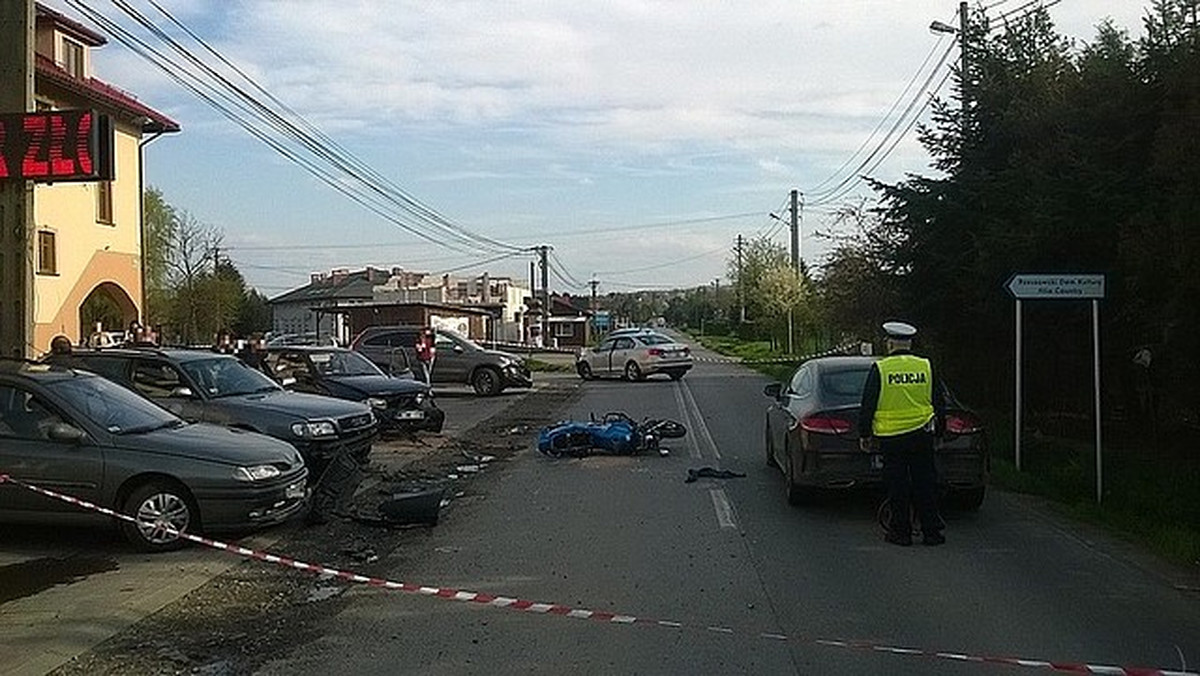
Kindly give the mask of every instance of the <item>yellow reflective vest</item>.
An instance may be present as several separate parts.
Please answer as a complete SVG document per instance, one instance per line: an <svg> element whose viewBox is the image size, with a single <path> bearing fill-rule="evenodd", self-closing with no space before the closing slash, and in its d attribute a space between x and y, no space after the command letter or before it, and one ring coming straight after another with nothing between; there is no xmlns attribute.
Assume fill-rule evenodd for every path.
<svg viewBox="0 0 1200 676"><path fill-rule="evenodd" d="M932 400L933 385L932 368L929 360L910 354L897 354L880 359L876 364L880 374L880 393L872 424L873 436L884 437L895 436L920 429L929 423L934 415Z"/></svg>

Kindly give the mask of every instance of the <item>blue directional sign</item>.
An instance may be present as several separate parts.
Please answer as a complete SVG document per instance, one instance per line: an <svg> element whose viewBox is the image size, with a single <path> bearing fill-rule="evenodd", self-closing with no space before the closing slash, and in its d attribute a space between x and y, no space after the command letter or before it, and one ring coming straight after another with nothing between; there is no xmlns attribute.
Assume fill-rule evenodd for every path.
<svg viewBox="0 0 1200 676"><path fill-rule="evenodd" d="M1080 300L1103 299L1105 295L1105 276L1101 274L1020 274L1012 276L1006 285L1007 290L1017 299L1060 300Z"/></svg>

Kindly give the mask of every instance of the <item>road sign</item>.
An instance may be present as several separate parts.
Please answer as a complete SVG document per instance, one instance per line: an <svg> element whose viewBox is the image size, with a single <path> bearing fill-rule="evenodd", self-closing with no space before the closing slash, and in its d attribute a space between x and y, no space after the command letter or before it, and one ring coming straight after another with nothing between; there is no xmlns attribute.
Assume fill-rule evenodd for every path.
<svg viewBox="0 0 1200 676"><path fill-rule="evenodd" d="M1010 278L1005 287L1016 299L1067 300L1103 299L1105 295L1105 276L1101 274L1017 274Z"/></svg>

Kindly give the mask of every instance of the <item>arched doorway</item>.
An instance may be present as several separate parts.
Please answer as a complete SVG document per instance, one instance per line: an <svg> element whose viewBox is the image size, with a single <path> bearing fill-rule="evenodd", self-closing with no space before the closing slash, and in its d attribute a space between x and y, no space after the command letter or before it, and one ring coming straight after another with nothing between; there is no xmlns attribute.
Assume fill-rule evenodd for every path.
<svg viewBox="0 0 1200 676"><path fill-rule="evenodd" d="M103 282L94 288L80 305L79 311L80 341L84 343L95 330L97 323L101 325L103 331L124 331L133 320L138 319L138 310L133 300L121 286L111 282Z"/></svg>

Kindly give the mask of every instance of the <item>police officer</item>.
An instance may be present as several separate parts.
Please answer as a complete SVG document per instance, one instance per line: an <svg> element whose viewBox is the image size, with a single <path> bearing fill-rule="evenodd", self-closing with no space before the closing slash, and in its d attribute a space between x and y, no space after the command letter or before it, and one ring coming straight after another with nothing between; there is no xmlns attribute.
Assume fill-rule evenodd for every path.
<svg viewBox="0 0 1200 676"><path fill-rule="evenodd" d="M925 545L940 545L946 541L941 529L945 526L937 511L937 484L934 460L934 440L944 430L945 412L945 394L929 360L910 353L917 329L901 321L883 323L887 355L871 366L864 389L859 423L861 448L867 450L875 438L883 457L883 472L891 509L891 518L885 541L906 547L912 544L911 504L915 503Z"/></svg>

